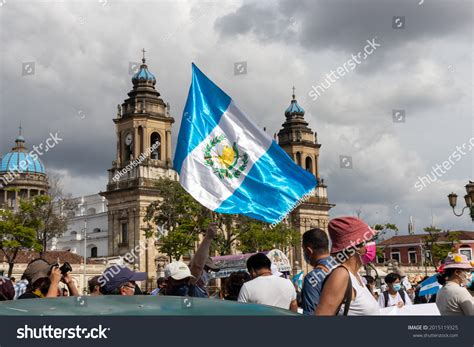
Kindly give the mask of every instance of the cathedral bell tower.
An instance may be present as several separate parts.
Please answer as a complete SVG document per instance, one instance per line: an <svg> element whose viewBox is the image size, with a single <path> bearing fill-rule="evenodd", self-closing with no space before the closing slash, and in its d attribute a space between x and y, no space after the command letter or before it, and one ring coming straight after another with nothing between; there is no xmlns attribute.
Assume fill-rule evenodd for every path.
<svg viewBox="0 0 474 347"><path fill-rule="evenodd" d="M137 270L148 272L150 282L156 275L156 257L158 256L154 240L145 238L143 229L148 227L143 221L148 205L160 197L156 185L157 180L162 177L166 177L177 180L176 172L172 170L171 149L171 130L174 120L170 114L170 108L160 97L160 93L155 89L156 78L147 68L144 49L142 63L139 70L132 78L133 88L128 94L128 98L118 107L117 114L113 121L116 127L116 157L109 172L109 178L106 192L101 193L108 201L109 256L124 256L128 254L124 259Z"/></svg>
<svg viewBox="0 0 474 347"><path fill-rule="evenodd" d="M327 195L327 187L320 176L319 163L319 151L321 146L318 142L317 133L313 132L309 127L309 123L304 119L305 111L298 103L295 97L295 89L293 86L293 93L291 102L285 113L286 121L282 124L282 128L278 133L278 143L293 160L301 167L314 175L317 179L318 183L316 188L314 194L297 207L290 215L290 223L295 228L299 230L301 234L312 228L319 228L327 231L327 227L329 220L329 210L336 205L330 204ZM304 261L302 254L301 246L294 247L290 255L293 264L297 263L306 272L311 271L311 266Z"/></svg>

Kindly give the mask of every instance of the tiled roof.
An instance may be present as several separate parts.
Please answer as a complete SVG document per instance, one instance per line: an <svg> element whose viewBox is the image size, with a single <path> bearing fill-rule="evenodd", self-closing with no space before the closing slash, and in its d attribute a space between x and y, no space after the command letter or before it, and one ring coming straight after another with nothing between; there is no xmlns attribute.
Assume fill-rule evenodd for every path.
<svg viewBox="0 0 474 347"><path fill-rule="evenodd" d="M423 242L424 238L429 234L425 233L424 234L404 235L400 235L394 236L388 239L383 241L378 244L380 246L390 246L397 245L414 244L418 243ZM459 240L461 241L474 240L474 231L450 231L459 233ZM446 240L446 235L443 234L440 238L440 242Z"/></svg>
<svg viewBox="0 0 474 347"><path fill-rule="evenodd" d="M43 256L44 259L50 263L61 263L68 262L71 264L82 264L82 256L72 253L68 251L47 251ZM27 264L32 260L40 257L39 252L25 251L20 251L17 256L15 260L15 264ZM4 254L0 254L0 262L6 262L7 260ZM88 259L87 263L90 263Z"/></svg>

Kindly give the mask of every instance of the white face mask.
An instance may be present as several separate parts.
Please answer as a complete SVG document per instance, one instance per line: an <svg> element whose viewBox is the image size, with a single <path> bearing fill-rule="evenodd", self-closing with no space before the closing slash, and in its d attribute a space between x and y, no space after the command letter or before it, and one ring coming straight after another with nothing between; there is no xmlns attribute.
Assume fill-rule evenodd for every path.
<svg viewBox="0 0 474 347"><path fill-rule="evenodd" d="M462 285L466 287L470 287L472 284L472 273L464 272L464 270L461 277L462 281Z"/></svg>

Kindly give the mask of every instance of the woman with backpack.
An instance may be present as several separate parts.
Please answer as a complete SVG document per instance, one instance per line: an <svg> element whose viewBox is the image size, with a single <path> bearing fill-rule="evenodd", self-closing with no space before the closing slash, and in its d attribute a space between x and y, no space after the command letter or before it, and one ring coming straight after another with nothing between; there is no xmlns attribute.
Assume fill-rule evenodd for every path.
<svg viewBox="0 0 474 347"><path fill-rule="evenodd" d="M328 230L332 243L331 254L340 264L327 276L323 285L321 297L318 305L315 311L315 315L356 315L360 316L369 315L379 315L379 307L377 302L365 285L359 273L360 268L365 264L374 260L376 254L375 249L375 244L366 244L372 240L376 232L360 219L353 217L341 217L331 220L328 226Z"/></svg>
<svg viewBox="0 0 474 347"><path fill-rule="evenodd" d="M401 276L397 273L389 273L385 278L385 282L387 285L387 290L382 293L378 300L379 306L382 308L396 306L400 308L406 305L407 306L412 305L410 298L406 291L402 289L401 282Z"/></svg>

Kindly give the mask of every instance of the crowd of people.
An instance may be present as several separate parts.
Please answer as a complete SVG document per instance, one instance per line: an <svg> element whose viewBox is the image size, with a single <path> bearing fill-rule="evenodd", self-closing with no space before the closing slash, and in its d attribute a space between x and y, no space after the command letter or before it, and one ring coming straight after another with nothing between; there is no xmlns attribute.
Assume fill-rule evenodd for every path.
<svg viewBox="0 0 474 347"><path fill-rule="evenodd" d="M281 274L264 253L257 253L249 257L246 263L247 271L234 272L226 279L220 295L212 295L209 291L210 274L220 270L209 256L210 245L216 234L216 224L211 224L189 265L181 261L173 261L165 266L165 276L157 279L157 288L148 294L141 291L139 283L147 279L146 272L135 272L124 266L114 265L106 269L102 275L93 277L88 283L89 295L142 295L211 298L266 305L310 315L330 316L335 315L379 315L382 308L393 307L401 308L415 304L435 302L442 315L474 315L474 299L468 289L471 285L473 265L464 255L450 253L438 271L438 281L442 287L436 295L419 296L420 285L412 286L403 271L399 270L386 275L383 283L369 275L361 276L362 268L375 261L376 247L373 239L377 233L360 219L353 217L341 217L330 220L327 232L317 228L306 231L302 238L303 259L314 268L305 276L301 289ZM79 296L68 266L48 263L43 259L35 259L29 263L20 281L0 277L0 301L55 297L68 295Z"/></svg>

